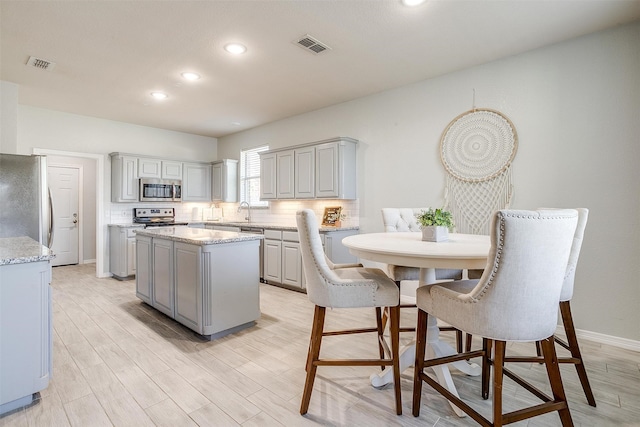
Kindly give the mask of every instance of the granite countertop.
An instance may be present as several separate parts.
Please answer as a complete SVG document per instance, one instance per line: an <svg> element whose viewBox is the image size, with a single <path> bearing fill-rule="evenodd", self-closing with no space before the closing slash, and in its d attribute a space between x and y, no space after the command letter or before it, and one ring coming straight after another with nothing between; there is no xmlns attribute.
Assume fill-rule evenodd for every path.
<svg viewBox="0 0 640 427"><path fill-rule="evenodd" d="M195 228L183 227L167 227L135 230L135 234L150 237L161 238L191 244L200 245L202 246L207 245L231 243L263 239L263 236L259 234L251 234Z"/></svg>
<svg viewBox="0 0 640 427"><path fill-rule="evenodd" d="M297 227L295 223L289 224L281 224L257 222L248 223L246 222L236 222L214 221L189 221L189 224L196 224L215 225L239 227L244 227L270 229L288 231L297 231ZM359 226L342 226L338 227L326 226L322 226L318 229L322 232L353 230L358 230Z"/></svg>
<svg viewBox="0 0 640 427"><path fill-rule="evenodd" d="M18 264L43 261L47 261L55 258L55 254L48 248L42 245L38 242L29 237L20 237L0 238L0 265Z"/></svg>
<svg viewBox="0 0 640 427"><path fill-rule="evenodd" d="M143 228L144 226L144 224L134 223L121 223L119 224L108 224L109 227L132 228Z"/></svg>

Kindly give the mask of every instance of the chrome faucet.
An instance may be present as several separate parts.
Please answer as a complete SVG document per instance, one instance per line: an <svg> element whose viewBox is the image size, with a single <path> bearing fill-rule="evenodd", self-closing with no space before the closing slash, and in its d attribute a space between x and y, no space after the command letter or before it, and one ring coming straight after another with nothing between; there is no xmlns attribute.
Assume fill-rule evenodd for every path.
<svg viewBox="0 0 640 427"><path fill-rule="evenodd" d="M247 209L247 215L245 218L248 222L249 225L251 222L251 207L249 203L245 201L242 201L239 206L237 212L240 213L243 207L246 207Z"/></svg>

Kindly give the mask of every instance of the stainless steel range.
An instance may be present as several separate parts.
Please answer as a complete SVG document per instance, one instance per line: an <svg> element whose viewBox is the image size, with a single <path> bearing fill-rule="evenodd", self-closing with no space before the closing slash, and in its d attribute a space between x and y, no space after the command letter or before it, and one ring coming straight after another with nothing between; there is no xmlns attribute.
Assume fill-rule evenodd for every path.
<svg viewBox="0 0 640 427"><path fill-rule="evenodd" d="M146 228L174 226L185 226L189 224L186 222L175 222L175 212L174 208L134 208L133 217L133 222L139 224L144 224Z"/></svg>

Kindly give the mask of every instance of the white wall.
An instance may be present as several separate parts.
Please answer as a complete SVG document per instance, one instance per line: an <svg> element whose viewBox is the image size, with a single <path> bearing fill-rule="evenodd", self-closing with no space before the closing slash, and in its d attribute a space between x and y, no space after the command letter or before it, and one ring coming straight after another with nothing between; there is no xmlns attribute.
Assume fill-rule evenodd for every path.
<svg viewBox="0 0 640 427"><path fill-rule="evenodd" d="M589 207L590 213L572 303L575 321L579 329L635 341L640 341L640 228L637 224L640 203L640 23L579 38L574 40L287 119L218 139L219 158L237 158L241 149L267 143L273 148L347 135L361 141L358 149L360 218L361 233L383 231L380 211L382 207L440 206L443 201L444 171L439 159L438 148L441 133L454 117L472 108L472 92L476 89L476 106L496 109L510 118L518 131L519 147L513 164L514 208L559 207Z"/></svg>

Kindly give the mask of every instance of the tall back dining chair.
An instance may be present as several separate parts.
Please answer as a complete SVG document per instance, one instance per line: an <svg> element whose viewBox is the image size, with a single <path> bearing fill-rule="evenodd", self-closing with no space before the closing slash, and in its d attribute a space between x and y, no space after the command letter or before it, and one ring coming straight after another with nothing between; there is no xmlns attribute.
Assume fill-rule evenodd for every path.
<svg viewBox="0 0 640 427"><path fill-rule="evenodd" d="M557 410L564 427L572 423L556 356L553 338L557 322L558 307L579 213L574 210L542 210L536 211L502 210L494 214L491 223L491 247L484 273L480 279L449 282L421 287L417 292L418 316L413 408L414 417L419 415L423 380L479 423L486 426L499 426ZM487 399L489 395L490 366L494 366L493 383L493 422L489 420L424 373L424 368L478 356L482 357L482 397ZM484 338L481 350L424 361L428 316L434 316L464 331ZM552 394L548 395L504 368L505 348L508 341L540 341ZM504 375L517 379L517 383L542 400L541 404L503 414L502 399L502 387Z"/></svg>
<svg viewBox="0 0 640 427"><path fill-rule="evenodd" d="M313 211L309 209L297 211L296 218L300 241L300 245L309 301L315 305L314 315L306 366L306 378L300 410L302 416L307 413L318 366L393 366L395 404L398 416L402 413L399 358L399 291L396 285L382 270L362 267L343 267L331 263L324 254L317 220ZM382 352L380 359L321 359L320 354L322 339L327 336L372 332L377 334L377 343L384 339L380 321L380 308L388 308L390 315L391 358L385 358ZM377 327L331 331L324 331L324 324L326 309L359 308L363 307L375 308Z"/></svg>
<svg viewBox="0 0 640 427"><path fill-rule="evenodd" d="M577 208L578 216L578 221L574 237L568 264L566 270L559 303L561 317L566 336L566 341L556 336L555 341L556 343L567 350L571 353L571 357L558 357L559 363L569 363L574 364L582 387L589 405L595 407L596 403L593 392L590 385L578 342L571 311L570 304L573 294L576 269L582 245L585 230L588 218L588 209L584 208ZM538 344L538 358L533 359L528 357L506 357L505 362L525 362L529 363L539 361L541 354L540 346Z"/></svg>

